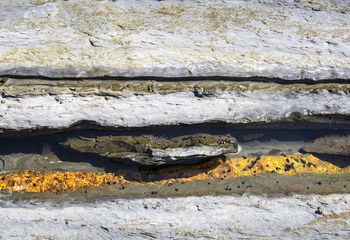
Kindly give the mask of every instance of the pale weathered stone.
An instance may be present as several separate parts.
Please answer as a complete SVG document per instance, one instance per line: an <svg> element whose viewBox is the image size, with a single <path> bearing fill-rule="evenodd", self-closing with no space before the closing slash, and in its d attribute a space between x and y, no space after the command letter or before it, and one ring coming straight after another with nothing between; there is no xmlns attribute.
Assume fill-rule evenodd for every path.
<svg viewBox="0 0 350 240"><path fill-rule="evenodd" d="M190 1L157 1L145 0L141 1L131 0L105 1L75 0L71 1L27 0L20 1L2 0L0 4L0 74L44 76L49 77L138 76L178 77L193 76L263 77L289 79L348 79L350 75L350 13L348 0L324 1L287 0L281 1L243 1L235 0L213 1L206 0Z"/></svg>
<svg viewBox="0 0 350 240"><path fill-rule="evenodd" d="M287 239L291 240L308 239L320 239L339 240L348 239L350 226L349 200L350 202L350 194L333 195L296 195L275 197L267 196L216 196L173 198L120 199L109 201L92 201L88 203L67 203L60 205L33 201L26 204L16 201L12 203L0 201L1 210L0 215L0 234L6 239L107 239L143 239L147 238L162 239ZM322 209L322 215L315 213L318 208Z"/></svg>
<svg viewBox="0 0 350 240"><path fill-rule="evenodd" d="M79 96L79 92L57 95L47 94L36 96L20 96L16 97L6 96L0 97L5 103L0 105L0 129L25 130L30 130L48 128L66 128L80 121L90 121L104 127L142 127L156 125L166 125L191 124L217 122L238 123L271 122L292 119L301 119L316 115L337 115L349 118L350 109L350 97L346 91L340 90L303 91L297 90L287 91L281 90L271 91L248 89L242 90L224 91L219 89L212 92L211 96L198 96L191 90L170 92L166 94L137 92L133 93L128 92L122 93L89 94L85 96Z"/></svg>

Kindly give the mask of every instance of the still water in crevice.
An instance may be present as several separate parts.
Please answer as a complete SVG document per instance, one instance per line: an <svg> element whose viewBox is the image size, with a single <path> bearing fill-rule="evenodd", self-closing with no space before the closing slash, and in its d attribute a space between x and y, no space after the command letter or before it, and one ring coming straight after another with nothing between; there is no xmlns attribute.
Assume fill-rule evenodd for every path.
<svg viewBox="0 0 350 240"><path fill-rule="evenodd" d="M304 153L303 147L309 144L314 140L321 138L325 138L325 142L329 136L342 136L344 146L349 146L350 132L350 125L322 124L318 124L316 128L310 128L302 123L293 124L292 128L289 123L281 124L272 128L265 125L252 127L238 127L227 125L221 126L218 124L195 126L187 126L172 128L147 129L145 130L140 129L129 131L83 130L70 130L65 132L46 135L23 137L18 136L12 137L4 137L0 138L0 161L1 172L9 172L28 169L49 170L80 171L92 171L115 172L119 170L137 171L141 167L136 164L132 165L114 161L106 157L92 153L85 153L77 151L63 145L67 139L75 137L92 139L101 136L134 136L149 135L166 137L170 138L179 136L199 134L230 135L236 138L242 150L234 156L246 156L273 155L286 154L300 152ZM314 155L339 167L345 167L350 165L350 156L346 154L330 154L326 152L318 153L314 153Z"/></svg>

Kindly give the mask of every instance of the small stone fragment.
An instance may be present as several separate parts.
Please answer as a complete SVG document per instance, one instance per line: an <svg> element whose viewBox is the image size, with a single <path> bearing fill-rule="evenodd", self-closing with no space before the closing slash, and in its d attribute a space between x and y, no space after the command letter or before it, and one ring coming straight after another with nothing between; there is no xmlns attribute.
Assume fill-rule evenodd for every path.
<svg viewBox="0 0 350 240"><path fill-rule="evenodd" d="M66 141L65 145L75 150L86 153L94 153L122 163L136 163L142 165L154 165L186 163L193 164L198 163L209 158L221 156L230 153L236 153L240 150L235 138L227 135L219 135L197 134L198 135L183 136L172 138L153 136L103 136L95 138L93 142L84 138L71 138Z"/></svg>
<svg viewBox="0 0 350 240"><path fill-rule="evenodd" d="M321 137L306 145L301 149L305 151L305 152L323 154L343 155L346 156L350 155L350 135L345 136L341 136L333 135L331 136Z"/></svg>

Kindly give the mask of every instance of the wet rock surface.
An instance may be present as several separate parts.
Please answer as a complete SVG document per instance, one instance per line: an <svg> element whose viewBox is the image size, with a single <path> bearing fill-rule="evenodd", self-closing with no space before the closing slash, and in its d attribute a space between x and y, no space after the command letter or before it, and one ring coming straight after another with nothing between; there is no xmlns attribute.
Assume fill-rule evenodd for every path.
<svg viewBox="0 0 350 240"><path fill-rule="evenodd" d="M14 135L0 136L0 157L4 162L1 173L28 169L32 170L71 171L82 171L115 172L121 169L137 167L143 164L151 163L151 152L144 150L151 147L163 151L167 146L171 149L182 149L186 156L181 159L164 161L163 165L170 164L193 164L211 159L211 157L205 158L204 156L209 154L208 148L196 148L202 154L193 159L189 159L191 146L221 146L224 157L255 157L263 155L278 156L282 154L291 154L299 152L306 145L317 139L331 135L346 136L350 133L349 124L344 120L329 118L314 122L289 122L249 125L229 125L215 124L184 126L165 127L112 130L73 129L62 132L44 132L40 131L28 133L11 133ZM319 157L339 167L345 167L349 165L348 155L334 155ZM123 160L118 163L107 156L108 154L125 149L132 152L120 152L120 156ZM138 154L149 159L143 163L132 162L127 158L133 154ZM220 139L233 140L230 136L235 136L234 144L220 143ZM201 138L191 138L197 135L208 136ZM119 147L119 142L126 142ZM237 145L241 145L239 149L235 149ZM225 149L232 149L223 153Z"/></svg>
<svg viewBox="0 0 350 240"><path fill-rule="evenodd" d="M75 190L87 187L91 193L93 186L102 188L95 197L99 198L108 193L126 197L141 197L145 195L170 196L212 194L226 194L250 192L261 193L288 193L292 192L309 193L335 193L347 191L350 184L348 178L350 166L349 155L335 155L331 158L316 155L297 153L301 148L316 139L332 135L347 136L349 132L347 125L340 124L316 123L312 124L314 129L308 129L309 123L281 123L280 125L244 126L239 127L227 126L194 126L190 129L186 126L169 129L146 129L118 131L75 130L70 132L39 136L0 138L1 152L0 156L5 166L1 171L0 188L4 190L36 192L57 191L57 192ZM199 155L193 155L193 146L221 146L221 157L205 155L208 148L197 148ZM172 160L163 155L158 152L181 153L176 160ZM130 159L130 155L134 156L139 153L143 158L138 162L134 159ZM164 157L161 161L153 161L153 153L156 148L157 158ZM280 175L290 176L290 180L282 181ZM288 186L294 180L296 185ZM267 181L262 180L267 175Z"/></svg>
<svg viewBox="0 0 350 240"><path fill-rule="evenodd" d="M150 135L138 136L105 136L94 138L76 138L68 139L65 143L66 146L78 151L88 153L95 153L100 155L126 164L131 163L143 165L189 164L195 164L208 159L225 155L229 153L233 154L239 152L239 147L235 138L231 136L221 136L198 134L196 135L184 136L173 138L158 137Z"/></svg>

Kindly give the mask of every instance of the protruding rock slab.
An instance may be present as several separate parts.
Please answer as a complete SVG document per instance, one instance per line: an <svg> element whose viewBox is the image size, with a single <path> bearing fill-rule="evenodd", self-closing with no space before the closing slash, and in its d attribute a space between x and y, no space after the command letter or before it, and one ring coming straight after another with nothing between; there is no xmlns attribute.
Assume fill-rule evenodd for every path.
<svg viewBox="0 0 350 240"><path fill-rule="evenodd" d="M328 154L341 155L350 156L350 135L344 136L338 136L334 135L332 136L328 136L319 138L315 140L311 143L303 147L303 150L307 152L313 153Z"/></svg>
<svg viewBox="0 0 350 240"><path fill-rule="evenodd" d="M156 165L182 163L194 164L211 157L221 156L228 153L235 153L239 151L239 147L234 137L230 136L222 136L199 134L198 135L170 138L151 136L105 136L94 138L70 138L64 144L75 150L86 153L95 153L108 158L125 163L136 163L142 165Z"/></svg>
<svg viewBox="0 0 350 240"><path fill-rule="evenodd" d="M121 76L129 77L140 76L175 77L208 76L251 77L255 76L286 79L350 79L350 14L348 0L324 1L262 1L256 0L248 1L232 0L214 1L208 0L186 1L121 0L115 1L82 0L66 1L26 0L20 1L2 0L0 4L0 75L19 75L44 76L53 78L66 77Z"/></svg>

